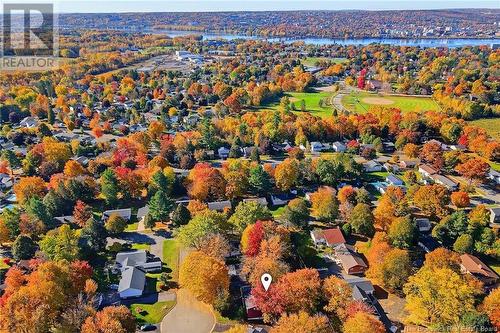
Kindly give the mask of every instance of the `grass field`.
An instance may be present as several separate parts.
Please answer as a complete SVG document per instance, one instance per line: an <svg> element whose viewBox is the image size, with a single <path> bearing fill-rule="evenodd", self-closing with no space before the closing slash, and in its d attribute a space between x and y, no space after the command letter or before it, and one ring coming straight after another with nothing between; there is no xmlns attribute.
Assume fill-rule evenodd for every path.
<svg viewBox="0 0 500 333"><path fill-rule="evenodd" d="M290 98L290 102L294 103L297 111L292 111L297 114L301 113L300 109L301 107L301 100L305 100L306 110L313 115L324 118L328 117L332 115L332 106L319 107L320 100L328 100L332 96L332 92L306 92L300 93L290 92L285 94ZM264 107L263 109L277 110L279 106L279 100Z"/></svg>
<svg viewBox="0 0 500 333"><path fill-rule="evenodd" d="M492 138L496 139L500 139L500 118L491 118L487 119L481 119L467 122L469 123L469 124L480 127L486 130L486 131Z"/></svg>
<svg viewBox="0 0 500 333"><path fill-rule="evenodd" d="M401 109L402 112L419 111L439 111L440 107L435 101L428 97L398 96L380 96L376 94L367 92L358 92L343 96L342 103L349 111L360 113L365 113L369 110L371 106L376 106L393 107Z"/></svg>
<svg viewBox="0 0 500 333"><path fill-rule="evenodd" d="M345 58L337 58L317 57L308 57L308 58L301 60L301 63L306 66L315 66L315 64L319 61L323 60L327 61L331 61L334 63L343 63L347 61L347 59Z"/></svg>
<svg viewBox="0 0 500 333"><path fill-rule="evenodd" d="M163 248L163 261L166 266L171 270L170 274L172 277L172 281L178 282L178 271L179 249L179 245L177 241L173 239L169 239L164 241Z"/></svg>
<svg viewBox="0 0 500 333"><path fill-rule="evenodd" d="M131 305L131 313L135 316L137 321L142 324L144 323L155 324L161 322L163 318L175 305L176 301L166 301L162 302L158 302L153 304L143 304L137 303Z"/></svg>

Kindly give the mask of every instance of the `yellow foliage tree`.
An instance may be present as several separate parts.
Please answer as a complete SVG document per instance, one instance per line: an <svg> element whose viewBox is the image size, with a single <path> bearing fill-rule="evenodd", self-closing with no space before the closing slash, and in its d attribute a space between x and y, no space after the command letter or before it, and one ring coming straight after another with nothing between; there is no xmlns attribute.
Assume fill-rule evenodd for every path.
<svg viewBox="0 0 500 333"><path fill-rule="evenodd" d="M179 278L179 282L182 287L188 289L195 295L198 300L205 302L209 304L214 304L217 299L228 291L229 285L229 280L228 269L222 261L198 251L196 251L189 254L185 259L180 268Z"/></svg>

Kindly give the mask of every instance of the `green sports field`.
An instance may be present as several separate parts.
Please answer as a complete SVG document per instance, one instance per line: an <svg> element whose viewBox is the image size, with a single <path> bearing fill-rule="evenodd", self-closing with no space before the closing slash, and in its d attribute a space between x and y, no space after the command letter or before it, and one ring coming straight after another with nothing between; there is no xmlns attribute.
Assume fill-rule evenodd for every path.
<svg viewBox="0 0 500 333"><path fill-rule="evenodd" d="M439 111L440 109L439 105L429 97L398 96L386 95L379 95L374 93L364 92L355 92L343 96L342 103L349 111L360 113L366 113L373 106L378 106L399 108L404 112L408 112L415 111L419 112L424 111Z"/></svg>
<svg viewBox="0 0 500 333"><path fill-rule="evenodd" d="M313 115L323 118L331 116L333 108L329 105L322 107L319 106L321 100L328 101L333 94L330 92L306 92L300 93L291 92L284 94L289 97L291 103L295 104L296 111L292 111L297 114L301 113L300 109L301 107L301 100L305 100L306 111ZM277 110L279 106L279 101L276 101L265 106L263 109Z"/></svg>

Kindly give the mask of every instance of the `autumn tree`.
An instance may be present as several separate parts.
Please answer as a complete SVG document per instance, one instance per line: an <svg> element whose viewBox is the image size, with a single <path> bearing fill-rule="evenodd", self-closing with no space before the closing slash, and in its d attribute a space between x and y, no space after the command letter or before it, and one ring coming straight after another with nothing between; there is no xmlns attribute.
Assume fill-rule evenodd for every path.
<svg viewBox="0 0 500 333"><path fill-rule="evenodd" d="M388 236L390 242L393 246L404 249L408 249L414 245L418 236L418 232L417 227L413 219L408 216L404 216L406 217L397 218L391 225L389 229Z"/></svg>
<svg viewBox="0 0 500 333"><path fill-rule="evenodd" d="M188 193L190 197L201 200L206 200L222 198L226 190L226 182L221 172L217 169L212 167L206 163L198 163L190 172L186 180L187 184Z"/></svg>
<svg viewBox="0 0 500 333"><path fill-rule="evenodd" d="M227 230L227 220L224 214L215 212L215 211L206 210L194 216L188 224L180 227L178 233L178 237L181 243L190 247L199 248L206 237L215 234L220 234L223 230Z"/></svg>
<svg viewBox="0 0 500 333"><path fill-rule="evenodd" d="M86 172L85 168L78 162L74 160L68 160L65 165L64 168L64 173L65 175L70 177L74 177L85 174Z"/></svg>
<svg viewBox="0 0 500 333"><path fill-rule="evenodd" d="M267 207L262 205L257 202L249 201L251 202L243 202L239 203L235 210L233 215L229 219L229 223L236 231L241 232L249 225L254 223L258 220L268 220L272 217L271 213Z"/></svg>
<svg viewBox="0 0 500 333"><path fill-rule="evenodd" d="M327 187L321 187L315 192L310 195L312 215L321 221L334 221L338 215L338 211L339 205L335 195L335 190L331 188Z"/></svg>
<svg viewBox="0 0 500 333"><path fill-rule="evenodd" d="M17 183L13 186L13 190L16 195L17 200L21 205L28 201L31 197L42 197L46 192L47 188L45 183L42 178L35 176L31 177L21 177Z"/></svg>
<svg viewBox="0 0 500 333"><path fill-rule="evenodd" d="M352 211L349 219L349 223L351 226L354 232L368 236L372 236L375 232L374 225L374 218L369 205L362 203L355 205Z"/></svg>
<svg viewBox="0 0 500 333"><path fill-rule="evenodd" d="M5 295L0 303L0 331L5 332L32 332L35 326L37 332L49 332L55 327L61 326L69 308L73 308L80 295L87 298L86 289L87 280L92 276L92 269L88 263L76 261L71 263L64 261L47 261L38 263L32 267L33 271L29 274L23 276L21 271L17 270L15 281L9 272L6 282L7 286ZM73 328L78 331L79 327ZM66 329L71 328L66 325Z"/></svg>
<svg viewBox="0 0 500 333"><path fill-rule="evenodd" d="M450 196L451 201L453 205L454 205L458 208L464 208L469 206L470 204L470 200L469 196L466 192L462 191L458 191L456 192L452 192Z"/></svg>
<svg viewBox="0 0 500 333"><path fill-rule="evenodd" d="M123 306L107 306L86 319L82 326L82 333L105 333L109 332L132 333L136 331L136 325L135 318L127 307Z"/></svg>
<svg viewBox="0 0 500 333"><path fill-rule="evenodd" d="M280 218L281 220L293 225L300 227L304 227L307 226L309 215L309 209L307 203L304 199L300 198L295 198L290 201L285 208Z"/></svg>
<svg viewBox="0 0 500 333"><path fill-rule="evenodd" d="M419 154L419 149L418 145L411 143L409 143L405 145L403 149L404 154L410 158L417 158Z"/></svg>
<svg viewBox="0 0 500 333"><path fill-rule="evenodd" d="M40 249L48 259L53 260L65 260L72 261L79 257L79 253L78 238L76 232L69 227L69 225L65 224L56 229L49 231L39 243Z"/></svg>
<svg viewBox="0 0 500 333"><path fill-rule="evenodd" d="M313 333L327 333L331 332L328 318L326 316L318 315L311 316L306 311L300 311L300 312L293 314L288 315L288 314L283 315L278 321L275 326L271 329L270 333L290 333L294 332Z"/></svg>
<svg viewBox="0 0 500 333"><path fill-rule="evenodd" d="M469 180L469 185L474 181L481 182L485 180L491 167L483 160L479 158L473 158L463 163L458 165L455 169L457 172Z"/></svg>
<svg viewBox="0 0 500 333"><path fill-rule="evenodd" d="M431 185L426 185L419 187L417 191L413 194L413 202L417 208L419 208L424 214L441 217L447 214L447 206L450 200L449 196L448 191L444 186L437 184Z"/></svg>
<svg viewBox="0 0 500 333"><path fill-rule="evenodd" d="M384 325L373 315L369 313L363 312L358 312L346 320L343 327L343 333L363 333L367 332L374 333L382 333L386 332Z"/></svg>
<svg viewBox="0 0 500 333"><path fill-rule="evenodd" d="M414 275L410 277L408 282L404 287L407 302L405 307L409 313L408 320L415 324L422 325L427 327L436 328L454 325L459 323L464 314L474 311L475 296L478 292L477 285L465 276L448 268L438 268L434 269L424 266Z"/></svg>
<svg viewBox="0 0 500 333"><path fill-rule="evenodd" d="M443 153L441 147L439 143L433 141L429 141L423 145L422 149L421 149L419 157L424 161L428 163L432 166L437 170L439 170L444 166Z"/></svg>
<svg viewBox="0 0 500 333"><path fill-rule="evenodd" d="M179 275L179 282L182 287L187 289L193 293L197 299L209 304L214 304L217 299L223 294L227 294L229 286L229 277L227 268L223 261L210 256L198 251L193 251L186 257L181 265Z"/></svg>
<svg viewBox="0 0 500 333"><path fill-rule="evenodd" d="M115 214L113 214L106 220L105 225L105 227L108 232L113 235L118 234L124 231L127 225L127 221L119 215Z"/></svg>
<svg viewBox="0 0 500 333"><path fill-rule="evenodd" d="M201 240L199 247L199 251L204 253L212 257L223 261L230 253L230 246L228 241L223 235L219 234L213 234L208 236Z"/></svg>
<svg viewBox="0 0 500 333"><path fill-rule="evenodd" d="M75 221L75 224L79 226L80 227L84 227L86 223L92 216L92 208L88 205L83 202L84 201L77 200L76 204L75 204L73 212L73 216Z"/></svg>
<svg viewBox="0 0 500 333"><path fill-rule="evenodd" d="M500 330L500 288L495 288L484 300L480 307L483 312L486 313L495 329Z"/></svg>
<svg viewBox="0 0 500 333"><path fill-rule="evenodd" d="M339 278L335 276L331 276L324 280L323 285L324 294L327 301L327 303L324 308L324 310L335 315L338 319L342 320L346 318L347 315L346 310L348 305L352 300L352 290L350 286L344 280Z"/></svg>
<svg viewBox="0 0 500 333"><path fill-rule="evenodd" d="M275 168L274 176L277 188L282 191L288 191L294 187L298 184L300 170L299 166L299 162L297 160L288 158L286 159Z"/></svg>

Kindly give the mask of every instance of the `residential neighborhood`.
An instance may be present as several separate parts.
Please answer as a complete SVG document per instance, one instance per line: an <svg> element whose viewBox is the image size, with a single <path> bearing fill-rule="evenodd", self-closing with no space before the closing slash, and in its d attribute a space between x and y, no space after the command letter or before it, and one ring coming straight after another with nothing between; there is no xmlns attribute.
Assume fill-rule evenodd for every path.
<svg viewBox="0 0 500 333"><path fill-rule="evenodd" d="M63 14L60 25L59 68L45 71L0 73L0 332L51 332L274 333L493 332L500 329L500 165L498 68L500 51L490 45L450 47L409 46L386 43L310 43L307 38L330 36L334 29L318 11L290 12L291 17L303 17L304 22L323 22L330 30L318 26L314 32L284 23L281 12L273 12L267 20L252 12L224 13L198 13L200 22L215 18L208 26L234 28L223 33L242 33L242 26L248 27L248 38L211 38L186 12L173 19L170 13ZM461 12L446 12L446 27L428 27L440 11L417 12L412 25L406 12L392 11L401 18L401 30L385 27L367 11L345 13L346 35L361 36L355 17L365 17L381 26L372 36L491 36L491 23L476 21L486 15L471 9L467 17ZM190 33L173 34L181 26ZM278 33L289 26L289 35Z"/></svg>

